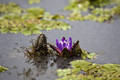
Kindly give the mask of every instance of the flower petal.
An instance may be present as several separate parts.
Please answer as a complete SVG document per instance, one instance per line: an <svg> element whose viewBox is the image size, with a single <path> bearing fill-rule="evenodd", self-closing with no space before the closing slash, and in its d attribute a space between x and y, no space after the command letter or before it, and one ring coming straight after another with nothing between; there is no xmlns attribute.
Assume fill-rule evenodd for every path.
<svg viewBox="0 0 120 80"><path fill-rule="evenodd" d="M63 48L66 48L67 47L67 43L65 41L63 44Z"/></svg>
<svg viewBox="0 0 120 80"><path fill-rule="evenodd" d="M62 43L59 43L59 47L58 47L62 52L63 48L63 47Z"/></svg>
<svg viewBox="0 0 120 80"><path fill-rule="evenodd" d="M65 38L64 36L61 40L63 43L65 39Z"/></svg>
<svg viewBox="0 0 120 80"><path fill-rule="evenodd" d="M62 37L61 41L58 41L58 39L56 39L56 44L59 50L61 51L65 48L68 48L66 49L71 50L72 46L72 38L70 36L68 41L67 39L66 41L65 37Z"/></svg>
<svg viewBox="0 0 120 80"><path fill-rule="evenodd" d="M75 48L79 43L78 39L73 45L72 48Z"/></svg>
<svg viewBox="0 0 120 80"><path fill-rule="evenodd" d="M69 37L69 42L68 47L69 51L72 47L72 39L73 38Z"/></svg>
<svg viewBox="0 0 120 80"><path fill-rule="evenodd" d="M56 47L50 44L49 44L51 48L55 50L55 51L59 53L57 54L61 56L62 54L60 53L62 53L59 48Z"/></svg>
<svg viewBox="0 0 120 80"><path fill-rule="evenodd" d="M59 42L57 38L56 40L56 44L59 49Z"/></svg>

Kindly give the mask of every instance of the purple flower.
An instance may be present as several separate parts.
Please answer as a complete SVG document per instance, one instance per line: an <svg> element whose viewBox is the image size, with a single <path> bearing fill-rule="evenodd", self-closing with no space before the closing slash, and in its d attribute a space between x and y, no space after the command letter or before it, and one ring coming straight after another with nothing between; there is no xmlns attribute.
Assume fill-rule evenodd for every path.
<svg viewBox="0 0 120 80"><path fill-rule="evenodd" d="M76 41L72 46L72 39L70 36L68 40L67 39L66 40L64 36L61 40L60 42L57 38L56 41L56 48L55 46L50 44L50 47L54 49L58 54L60 56L72 56L77 55L78 52L79 54L79 50L81 53L79 45L79 41Z"/></svg>
<svg viewBox="0 0 120 80"><path fill-rule="evenodd" d="M61 40L62 41L58 41L58 39L56 39L56 44L58 49L62 52L63 49L66 48L70 51L72 47L72 39L73 38L69 37L69 40L66 40L64 36Z"/></svg>

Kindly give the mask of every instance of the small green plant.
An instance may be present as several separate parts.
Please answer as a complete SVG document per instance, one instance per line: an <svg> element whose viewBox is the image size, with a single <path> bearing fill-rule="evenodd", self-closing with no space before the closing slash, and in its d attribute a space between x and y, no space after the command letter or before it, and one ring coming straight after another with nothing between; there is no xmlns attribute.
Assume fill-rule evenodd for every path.
<svg viewBox="0 0 120 80"><path fill-rule="evenodd" d="M118 64L102 64L104 65L100 64L97 64L93 63L83 60L75 60L77 61L73 61L69 64L71 64L72 68L64 69L60 69L56 72L58 72L58 75L60 78L56 80L120 80L120 65Z"/></svg>
<svg viewBox="0 0 120 80"><path fill-rule="evenodd" d="M28 0L28 3L31 4L40 3L41 0Z"/></svg>
<svg viewBox="0 0 120 80"><path fill-rule="evenodd" d="M5 71L9 69L2 66L0 66L0 72L4 72Z"/></svg>

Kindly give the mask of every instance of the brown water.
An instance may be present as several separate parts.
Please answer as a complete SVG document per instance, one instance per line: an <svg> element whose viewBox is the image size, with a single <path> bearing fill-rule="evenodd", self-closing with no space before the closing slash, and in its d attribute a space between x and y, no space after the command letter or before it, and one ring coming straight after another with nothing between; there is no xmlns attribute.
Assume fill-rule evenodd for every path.
<svg viewBox="0 0 120 80"><path fill-rule="evenodd" d="M3 73L0 73L0 80L54 80L57 78L56 73L56 69L66 67L71 59L65 61L62 59L58 58L56 62L54 62L54 60L49 57L45 57L40 61L39 62L33 61L28 62L28 59L25 57L23 52L22 51L18 51L23 47L27 47L31 45L31 40L36 38L38 35L29 36L25 36L21 34L0 34L0 64L9 68L9 70ZM120 20L118 19L113 23L99 23L90 21L80 22L79 21L73 22L64 20L68 23L72 26L73 26L72 29L65 31L60 30L44 31L43 32L47 37L49 42L55 44L55 40L56 38L60 39L63 36L67 37L71 36L73 39L73 41L78 40L80 41L80 44L81 48L85 49L90 52L96 52L98 56L97 59L93 60L93 62L100 63L116 63L120 64ZM65 0L51 0L53 1L47 0L41 0L41 3L39 4L28 5L26 0L0 0L0 3L8 3L9 1L13 1L19 4L23 7L26 8L32 6L39 6L44 8L54 14L55 13L67 14L69 12L65 12L63 13L62 9L65 8L63 7L69 3Z"/></svg>

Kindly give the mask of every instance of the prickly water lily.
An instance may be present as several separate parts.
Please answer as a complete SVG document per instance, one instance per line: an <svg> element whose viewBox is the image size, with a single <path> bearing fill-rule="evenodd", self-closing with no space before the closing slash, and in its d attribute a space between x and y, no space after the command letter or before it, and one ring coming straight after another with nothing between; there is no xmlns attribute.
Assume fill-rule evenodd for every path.
<svg viewBox="0 0 120 80"><path fill-rule="evenodd" d="M61 52L62 52L63 49L66 48L70 51L72 47L72 39L73 38L69 37L69 40L66 40L64 36L61 40L62 41L58 41L58 39L56 39L56 41L57 49L58 47Z"/></svg>
<svg viewBox="0 0 120 80"><path fill-rule="evenodd" d="M77 55L79 53L81 53L81 50L79 46L79 41L76 41L72 46L72 39L70 36L68 40L66 39L65 38L66 37L63 37L60 42L57 38L56 41L56 46L51 45L52 48L57 52L59 56L67 56L65 57Z"/></svg>

